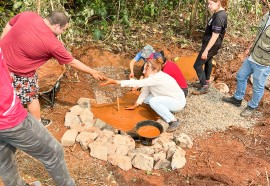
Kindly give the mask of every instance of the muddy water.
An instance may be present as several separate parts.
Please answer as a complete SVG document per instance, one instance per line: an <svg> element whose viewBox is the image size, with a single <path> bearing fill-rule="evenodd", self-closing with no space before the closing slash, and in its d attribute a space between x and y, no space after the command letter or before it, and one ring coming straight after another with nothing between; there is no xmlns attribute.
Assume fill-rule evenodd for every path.
<svg viewBox="0 0 270 186"><path fill-rule="evenodd" d="M135 125L139 122L145 120L156 120L160 117L147 105L142 105L138 107L134 110L125 110L125 106L126 107L133 105L136 101L140 92L134 92L136 93L128 92L123 98L119 98L119 111L118 108L117 103L107 104L100 104L98 105L92 104L91 110L95 116L95 117L100 119L109 124L115 128L125 131L128 131L134 129Z"/></svg>
<svg viewBox="0 0 270 186"><path fill-rule="evenodd" d="M193 66L198 54L196 53L194 53L188 56L182 56L177 59L176 62L178 66L181 70L184 76L187 81L192 81L197 80L197 76L196 72L193 67Z"/></svg>
<svg viewBox="0 0 270 186"><path fill-rule="evenodd" d="M160 133L159 129L153 126L144 126L140 128L139 128L137 132L140 136L148 138L153 138L159 136Z"/></svg>
<svg viewBox="0 0 270 186"><path fill-rule="evenodd" d="M133 105L136 101L140 92L129 92L123 98L119 98L119 111L118 106L116 102L111 104L101 104L97 105L93 104L91 110L95 116L95 117L100 119L109 124L113 127L124 131L128 131L134 129L135 125L139 122L145 120L157 120L159 117L149 106L145 105L140 106L133 110L125 110L125 106L126 107ZM195 61L198 54L194 53L188 56L183 56L176 60L177 65L178 65L187 81L193 81L197 79L196 73L193 67Z"/></svg>

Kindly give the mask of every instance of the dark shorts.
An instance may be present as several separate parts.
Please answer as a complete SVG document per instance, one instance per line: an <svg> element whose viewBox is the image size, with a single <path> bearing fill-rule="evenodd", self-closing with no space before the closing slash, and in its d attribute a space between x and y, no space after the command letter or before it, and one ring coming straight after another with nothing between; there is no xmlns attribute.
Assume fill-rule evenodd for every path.
<svg viewBox="0 0 270 186"><path fill-rule="evenodd" d="M24 104L31 103L33 99L37 99L38 97L38 92L39 88L38 83L38 78L37 74L31 77L24 77L13 74L15 73L10 73L13 82L13 86L15 90L16 94L20 99L22 104Z"/></svg>

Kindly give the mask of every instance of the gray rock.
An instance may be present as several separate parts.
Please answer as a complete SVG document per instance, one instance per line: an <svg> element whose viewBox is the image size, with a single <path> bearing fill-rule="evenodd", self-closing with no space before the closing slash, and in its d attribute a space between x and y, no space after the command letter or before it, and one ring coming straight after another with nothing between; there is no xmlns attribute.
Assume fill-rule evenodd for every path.
<svg viewBox="0 0 270 186"><path fill-rule="evenodd" d="M148 156L144 154L137 154L132 160L132 165L137 168L143 170L147 170L151 171L153 168L154 163L154 159L153 158Z"/></svg>
<svg viewBox="0 0 270 186"><path fill-rule="evenodd" d="M121 168L122 170L127 171L131 169L132 168L131 159L130 157L121 155L111 155L109 156L108 157L108 161L113 165L115 165Z"/></svg>
<svg viewBox="0 0 270 186"><path fill-rule="evenodd" d="M181 134L174 136L174 140L176 144L182 148L190 148L188 149L192 148L193 144L193 142L191 138L186 134L185 133L181 133Z"/></svg>
<svg viewBox="0 0 270 186"><path fill-rule="evenodd" d="M79 115L83 112L84 109L78 105L76 105L74 106L69 109L71 113L72 113L78 116Z"/></svg>
<svg viewBox="0 0 270 186"><path fill-rule="evenodd" d="M186 163L186 158L183 156L183 152L181 150L177 150L174 154L172 158L171 165L172 170L178 169L183 167Z"/></svg>
<svg viewBox="0 0 270 186"><path fill-rule="evenodd" d="M95 126L102 130L103 129L107 126L107 125L108 124L103 121L99 119L97 119L95 125L93 126Z"/></svg>
<svg viewBox="0 0 270 186"><path fill-rule="evenodd" d="M135 149L135 141L129 136L125 136L117 134L118 135L115 135L113 140L114 144L123 145L125 145L129 147L129 150L131 150Z"/></svg>
<svg viewBox="0 0 270 186"><path fill-rule="evenodd" d="M89 144L90 151L90 155L95 158L102 160L107 161L108 151L108 150L107 146L103 143L98 142L94 142Z"/></svg>
<svg viewBox="0 0 270 186"><path fill-rule="evenodd" d="M88 144L93 142L94 140L97 136L98 135L93 133L87 132L82 132L76 137L76 141L79 142L83 150L87 150L88 148Z"/></svg>
<svg viewBox="0 0 270 186"><path fill-rule="evenodd" d="M80 117L82 123L83 121L83 123L88 122L93 123L93 113L87 108L85 109L84 109L82 113L81 113L79 117Z"/></svg>
<svg viewBox="0 0 270 186"><path fill-rule="evenodd" d="M67 130L64 134L61 140L61 144L64 146L73 146L75 143L76 138L78 134L78 131L73 129L69 130Z"/></svg>
<svg viewBox="0 0 270 186"><path fill-rule="evenodd" d="M154 168L155 170L160 169L165 169L170 168L171 162L166 159L161 159L155 164Z"/></svg>
<svg viewBox="0 0 270 186"><path fill-rule="evenodd" d="M65 121L64 126L69 127L72 125L77 125L81 123L80 118L75 114L71 112L67 112L65 116Z"/></svg>
<svg viewBox="0 0 270 186"><path fill-rule="evenodd" d="M80 98L77 102L78 105L82 108L86 108L90 109L91 107L90 99L88 98Z"/></svg>

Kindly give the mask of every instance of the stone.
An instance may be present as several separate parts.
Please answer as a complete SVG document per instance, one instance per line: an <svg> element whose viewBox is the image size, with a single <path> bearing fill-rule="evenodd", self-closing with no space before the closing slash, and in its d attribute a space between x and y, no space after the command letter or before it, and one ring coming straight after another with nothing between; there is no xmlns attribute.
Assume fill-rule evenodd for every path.
<svg viewBox="0 0 270 186"><path fill-rule="evenodd" d="M103 132L98 128L94 126L89 126L91 127L86 128L86 132L90 132L100 134Z"/></svg>
<svg viewBox="0 0 270 186"><path fill-rule="evenodd" d="M154 160L153 158L148 156L144 154L137 154L132 160L132 165L137 168L141 170L146 170L151 171L153 168L154 164Z"/></svg>
<svg viewBox="0 0 270 186"><path fill-rule="evenodd" d="M79 115L83 112L84 109L78 105L76 105L74 106L69 109L71 113L72 113L78 116Z"/></svg>
<svg viewBox="0 0 270 186"><path fill-rule="evenodd" d="M69 127L72 125L77 125L81 123L80 118L75 114L71 112L67 112L65 116L65 121L64 126Z"/></svg>
<svg viewBox="0 0 270 186"><path fill-rule="evenodd" d="M114 134L119 134L120 130L116 129L110 125L107 124L103 129L104 130L112 131Z"/></svg>
<svg viewBox="0 0 270 186"><path fill-rule="evenodd" d="M86 132L88 128L90 128L92 126L90 122L85 122L87 123L81 123L76 125L72 125L71 124L70 129L74 129L78 131L79 132Z"/></svg>
<svg viewBox="0 0 270 186"><path fill-rule="evenodd" d="M95 158L102 160L107 161L108 151L108 150L107 146L103 143L98 142L94 142L89 144L90 151L90 155Z"/></svg>
<svg viewBox="0 0 270 186"><path fill-rule="evenodd" d="M129 136L125 136L118 134L114 136L113 140L114 144L123 145L125 145L129 147L129 150L131 150L135 149L135 141Z"/></svg>
<svg viewBox="0 0 270 186"><path fill-rule="evenodd" d="M95 124L93 125L95 126L102 130L103 129L107 126L107 125L108 124L103 121L99 119L97 119Z"/></svg>
<svg viewBox="0 0 270 186"><path fill-rule="evenodd" d="M171 162L166 159L161 159L158 161L157 162L154 167L154 170L161 169L166 169L170 168Z"/></svg>
<svg viewBox="0 0 270 186"><path fill-rule="evenodd" d="M108 155L112 155L116 153L116 150L120 147L117 145L112 143L108 143L106 144L108 148Z"/></svg>
<svg viewBox="0 0 270 186"><path fill-rule="evenodd" d="M88 148L88 144L93 142L95 138L96 138L98 134L94 133L86 132L82 132L76 137L76 141L79 142L83 150L87 150Z"/></svg>
<svg viewBox="0 0 270 186"><path fill-rule="evenodd" d="M186 163L186 159L184 155L183 157L183 152L181 150L177 150L172 157L171 166L172 170L178 169L183 167Z"/></svg>
<svg viewBox="0 0 270 186"><path fill-rule="evenodd" d="M73 129L69 130L66 131L61 139L61 144L64 146L73 146L75 143L76 138L78 134L78 131Z"/></svg>
<svg viewBox="0 0 270 186"><path fill-rule="evenodd" d="M79 117L80 117L82 123L88 122L92 122L93 124L93 119L94 121L93 116L94 116L92 112L87 108L85 109L84 109L82 113L81 113Z"/></svg>
<svg viewBox="0 0 270 186"><path fill-rule="evenodd" d="M164 152L160 152L153 155L153 157L155 162L159 161L160 160L166 159L166 153Z"/></svg>
<svg viewBox="0 0 270 186"><path fill-rule="evenodd" d="M126 156L127 155L129 151L129 147L125 145L119 145L117 149L116 150L115 154L117 155L121 155Z"/></svg>
<svg viewBox="0 0 270 186"><path fill-rule="evenodd" d="M184 133L180 133L182 134L176 135L174 136L174 140L176 144L182 148L190 148L188 149L192 148L193 144L193 142L191 138L186 134Z"/></svg>
<svg viewBox="0 0 270 186"><path fill-rule="evenodd" d="M156 143L152 146L149 147L154 150L154 153L157 153L163 150L163 148L161 144L160 143Z"/></svg>
<svg viewBox="0 0 270 186"><path fill-rule="evenodd" d="M148 155L153 156L154 152L155 154L154 149L150 148L152 147L146 146L142 146L144 147L139 147L134 150L133 152L135 152Z"/></svg>
<svg viewBox="0 0 270 186"><path fill-rule="evenodd" d="M106 136L108 138L113 138L115 136L114 132L104 129L102 132L102 135Z"/></svg>
<svg viewBox="0 0 270 186"><path fill-rule="evenodd" d="M80 98L77 102L77 103L80 107L85 109L86 108L90 109L91 107L90 99L88 98Z"/></svg>
<svg viewBox="0 0 270 186"><path fill-rule="evenodd" d="M171 148L174 148L176 145L177 144L173 141L169 141L162 144L162 145L165 151L167 151Z"/></svg>
<svg viewBox="0 0 270 186"><path fill-rule="evenodd" d="M221 92L221 93L225 93L224 94L229 92L229 87L224 83L218 83L214 84L215 88Z"/></svg>
<svg viewBox="0 0 270 186"><path fill-rule="evenodd" d="M177 150L179 150L179 153L180 151L182 155L185 156L186 152L180 147L179 146L175 146L173 147L169 149L168 149L166 157L169 161L170 159L171 161L172 157Z"/></svg>
<svg viewBox="0 0 270 186"><path fill-rule="evenodd" d="M131 159L130 157L121 155L111 155L109 156L108 157L108 161L113 165L115 165L122 169L122 170L127 171L131 169L132 168Z"/></svg>

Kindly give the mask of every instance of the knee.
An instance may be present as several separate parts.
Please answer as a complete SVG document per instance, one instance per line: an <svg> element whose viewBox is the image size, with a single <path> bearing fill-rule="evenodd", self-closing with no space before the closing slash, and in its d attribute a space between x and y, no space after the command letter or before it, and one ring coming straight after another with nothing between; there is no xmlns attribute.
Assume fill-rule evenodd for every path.
<svg viewBox="0 0 270 186"><path fill-rule="evenodd" d="M202 67L203 66L195 63L193 66L193 68L197 71L201 69Z"/></svg>
<svg viewBox="0 0 270 186"><path fill-rule="evenodd" d="M242 73L239 71L238 73L237 71L236 78L238 80L247 80L248 77L247 77Z"/></svg>

